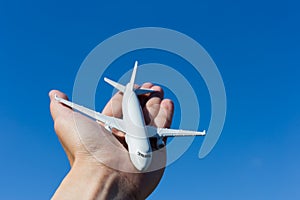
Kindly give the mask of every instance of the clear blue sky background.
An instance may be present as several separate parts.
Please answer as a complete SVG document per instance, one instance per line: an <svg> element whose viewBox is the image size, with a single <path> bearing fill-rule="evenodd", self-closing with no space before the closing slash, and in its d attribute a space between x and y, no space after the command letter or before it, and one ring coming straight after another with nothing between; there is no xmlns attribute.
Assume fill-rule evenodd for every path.
<svg viewBox="0 0 300 200"><path fill-rule="evenodd" d="M227 93L228 107L226 122L222 135L213 151L203 160L198 160L198 151L203 140L197 139L186 153L168 168L160 184L148 199L300 199L300 148L300 110L299 79L300 75L299 46L299 5L294 1L201 1L164 2L160 1L126 1L103 3L96 1L50 1L0 1L0 122L1 126L0 150L1 154L0 169L0 199L49 199L69 169L68 162L53 130L53 123L49 113L48 90L57 88L71 95L76 73L87 54L99 43L112 35L131 28L150 26L166 27L185 33L202 44L217 64L224 81ZM138 55L139 62L146 63L152 61L168 64L177 61L156 52L155 57L145 52ZM130 55L119 64L131 65L136 58ZM99 111L104 103L99 91L97 102ZM178 112L175 118L174 127L178 126ZM202 120L209 121L209 115Z"/></svg>

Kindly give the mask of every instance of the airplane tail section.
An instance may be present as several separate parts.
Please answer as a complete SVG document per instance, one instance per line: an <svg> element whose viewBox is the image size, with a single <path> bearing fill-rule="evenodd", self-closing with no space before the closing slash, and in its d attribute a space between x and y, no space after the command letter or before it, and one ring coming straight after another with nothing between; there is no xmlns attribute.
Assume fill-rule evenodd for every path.
<svg viewBox="0 0 300 200"><path fill-rule="evenodd" d="M127 86L122 85L105 77L104 79L105 81L106 82L114 87L120 91L124 93L126 89L126 87L128 87L133 91L137 94L135 95L140 95L155 92L154 90L141 88L136 88L135 90L134 85L137 72L138 63L136 60L134 67L131 77L130 81L127 85Z"/></svg>
<svg viewBox="0 0 300 200"><path fill-rule="evenodd" d="M149 89L137 88L139 89L134 89L135 78L136 76L138 66L138 62L136 60L134 67L131 77L130 81L129 86L131 89L132 90L137 94L135 95L140 95L154 92L156 91Z"/></svg>
<svg viewBox="0 0 300 200"><path fill-rule="evenodd" d="M104 80L106 82L114 87L120 91L124 93L125 91L125 86L120 84L105 77Z"/></svg>
<svg viewBox="0 0 300 200"><path fill-rule="evenodd" d="M130 81L129 86L131 89L132 90L134 90L135 77L136 77L137 70L138 62L136 61L134 66Z"/></svg>

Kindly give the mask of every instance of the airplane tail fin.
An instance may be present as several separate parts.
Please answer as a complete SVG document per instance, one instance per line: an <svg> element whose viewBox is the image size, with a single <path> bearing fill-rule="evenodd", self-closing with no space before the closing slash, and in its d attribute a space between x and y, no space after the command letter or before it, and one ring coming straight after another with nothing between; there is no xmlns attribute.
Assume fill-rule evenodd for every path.
<svg viewBox="0 0 300 200"><path fill-rule="evenodd" d="M130 90L134 90L134 86L136 74L137 72L138 63L136 60L133 70L129 84L129 87L132 89Z"/></svg>
<svg viewBox="0 0 300 200"><path fill-rule="evenodd" d="M141 95L143 94L155 92L154 90L148 89L141 89L143 88L134 89L135 78L136 76L138 66L138 62L136 60L133 70L132 75L130 81L129 87L137 94L135 95Z"/></svg>
<svg viewBox="0 0 300 200"><path fill-rule="evenodd" d="M120 91L124 93L125 91L125 86L120 84L105 77L104 80L106 82L114 87Z"/></svg>

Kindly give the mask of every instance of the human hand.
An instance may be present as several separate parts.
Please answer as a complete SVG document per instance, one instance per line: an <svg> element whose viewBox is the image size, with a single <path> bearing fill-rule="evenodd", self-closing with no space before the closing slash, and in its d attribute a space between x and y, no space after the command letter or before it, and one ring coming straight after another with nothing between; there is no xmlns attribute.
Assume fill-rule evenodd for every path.
<svg viewBox="0 0 300 200"><path fill-rule="evenodd" d="M140 173L135 169L130 160L124 139L124 133L113 129L113 134L110 133L100 125L94 121L78 113L74 112L69 108L61 104L54 99L54 95L67 99L66 95L58 91L53 90L49 93L51 101L50 108L54 122L57 135L70 161L71 169L57 190L53 198L74 199L102 198L143 199L147 197L155 188L159 182L163 173L166 157L166 153L164 148L157 151L153 160L153 165L159 163L161 167L155 171L144 173ZM149 88L158 91L152 94L138 96L143 110L146 123L157 127L169 127L171 123L174 108L171 100L161 100L163 97L163 92L161 88L150 83L144 83L141 88ZM118 118L122 118L122 97L121 93L117 93L107 104L102 113L109 116L113 116ZM155 169L154 165L151 169Z"/></svg>

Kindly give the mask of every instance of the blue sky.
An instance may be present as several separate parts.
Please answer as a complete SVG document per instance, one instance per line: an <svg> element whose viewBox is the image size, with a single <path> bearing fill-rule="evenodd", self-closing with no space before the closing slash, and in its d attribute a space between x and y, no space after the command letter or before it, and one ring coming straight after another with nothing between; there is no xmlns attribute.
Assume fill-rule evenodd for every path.
<svg viewBox="0 0 300 200"><path fill-rule="evenodd" d="M212 152L202 160L198 159L198 152L203 140L197 138L187 152L178 160L167 168L163 179L149 199L289 199L300 199L300 171L299 149L300 111L299 78L300 74L299 47L299 4L291 1L253 1L248 2L234 1L208 1L204 2L188 1L181 2L139 1L129 1L102 3L95 1L85 2L63 1L18 1L0 2L0 83L1 87L0 112L1 129L0 150L2 154L0 169L0 199L49 199L70 167L53 129L53 123L49 113L48 90L59 89L71 96L76 73L84 59L95 46L109 37L122 31L138 27L153 26L169 28L182 32L193 38L205 48L217 65L224 81L227 97L227 117L221 137ZM152 52L147 51L129 54L115 62L129 67L137 58L141 63L158 62L169 64L180 62L176 56L171 56L164 52ZM103 88L105 98L101 98L101 91L97 91L97 107L100 111L110 90ZM176 110L173 127L178 126L179 114ZM209 120L209 114L204 112L203 120L205 125ZM191 76L191 82L200 81L198 77ZM111 66L111 74L117 73ZM210 108L203 108L207 113Z"/></svg>

